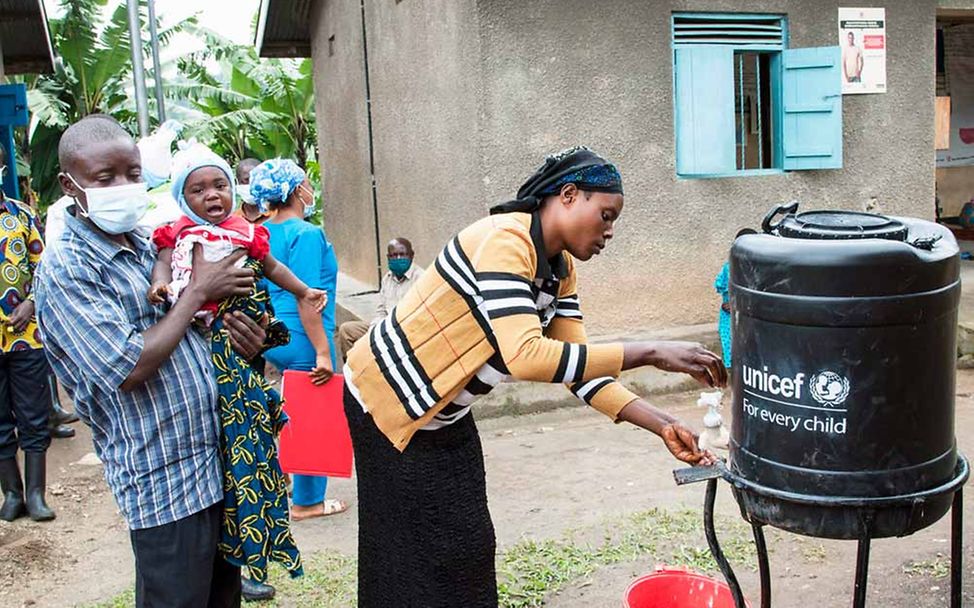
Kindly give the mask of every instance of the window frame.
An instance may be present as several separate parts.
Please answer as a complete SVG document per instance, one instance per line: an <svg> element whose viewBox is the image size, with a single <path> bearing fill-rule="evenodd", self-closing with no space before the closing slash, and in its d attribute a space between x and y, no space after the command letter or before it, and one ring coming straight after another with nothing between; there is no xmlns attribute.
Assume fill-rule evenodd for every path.
<svg viewBox="0 0 974 608"><path fill-rule="evenodd" d="M682 180L777 175L785 173L784 162L783 121L784 116L783 105L784 101L782 84L783 80L783 52L789 48L788 15L780 13L733 13L711 12L673 12L670 19L671 47L671 72L674 135L674 167L677 178ZM730 47L734 52L739 51L767 52L771 54L770 64L773 133L777 136L773 139L772 151L774 168L742 169L729 172L710 174L681 174L676 168L676 150L679 145L678 118L679 112L677 90L677 48L688 48L694 46L704 46L690 44L678 45L674 39L677 19L693 20L756 21L778 21L781 29L781 44L764 44L720 45Z"/></svg>

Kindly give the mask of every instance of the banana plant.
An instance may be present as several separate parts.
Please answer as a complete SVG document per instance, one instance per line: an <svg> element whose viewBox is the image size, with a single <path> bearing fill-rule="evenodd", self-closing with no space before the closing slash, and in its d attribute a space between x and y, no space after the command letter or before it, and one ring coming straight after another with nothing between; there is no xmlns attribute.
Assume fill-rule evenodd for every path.
<svg viewBox="0 0 974 608"><path fill-rule="evenodd" d="M187 123L184 135L194 136L233 163L249 156L265 159L275 157L291 157L304 168L317 158L317 140L314 111L314 87L311 60L260 59L253 47L238 45L210 30L191 25L187 30L204 40L205 48L178 60L177 64L184 81L167 87L167 94L171 99L187 101L203 115L200 119Z"/></svg>
<svg viewBox="0 0 974 608"><path fill-rule="evenodd" d="M116 118L132 133L137 132L137 120L132 93L131 43L125 2L117 0L59 0L61 17L49 19L49 27L57 58L52 74L23 77L28 89L28 105L32 115L32 122L20 151L29 164L32 189L38 193L42 209L59 198L57 148L61 135L70 124L89 114L104 113ZM196 23L195 16L167 25L159 29L160 46L167 44L175 34ZM143 51L147 58L150 50L146 39ZM141 12L143 25L147 18L144 4Z"/></svg>

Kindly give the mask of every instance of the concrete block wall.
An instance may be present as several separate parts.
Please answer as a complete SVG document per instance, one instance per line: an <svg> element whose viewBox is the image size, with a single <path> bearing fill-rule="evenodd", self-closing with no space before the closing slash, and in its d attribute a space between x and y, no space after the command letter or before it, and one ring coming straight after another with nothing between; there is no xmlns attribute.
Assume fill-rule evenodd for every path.
<svg viewBox="0 0 974 608"><path fill-rule="evenodd" d="M792 0L677 0L646 2L615 0L407 0L365 3L371 84L380 243L399 234L413 239L420 264L427 266L453 233L484 214L490 205L509 198L547 153L583 142L619 163L626 185L626 207L611 247L594 261L580 265L580 294L591 334L712 322L719 302L711 286L737 229L756 225L771 205L797 197L806 208L876 209L887 213L932 218L934 211L933 125L935 0L890 0L885 3L889 44L887 94L844 96L844 169L718 179L679 179L675 173L670 22L673 11L781 13L787 15L791 47L837 45L837 9L841 2ZM324 0L315 11L314 46L319 95L319 127L325 176L326 227L337 248L343 270L363 281L376 281L374 223L364 135L364 60L342 44L362 40L360 3ZM336 35L334 56L324 57L330 35Z"/></svg>

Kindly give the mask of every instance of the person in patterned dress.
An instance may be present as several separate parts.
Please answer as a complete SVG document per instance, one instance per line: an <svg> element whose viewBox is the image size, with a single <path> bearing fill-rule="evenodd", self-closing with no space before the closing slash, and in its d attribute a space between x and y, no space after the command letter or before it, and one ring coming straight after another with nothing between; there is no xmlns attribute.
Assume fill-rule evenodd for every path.
<svg viewBox="0 0 974 608"><path fill-rule="evenodd" d="M47 506L45 498L46 474L46 452L50 444L48 417L51 405L48 389L48 368L36 320L32 287L34 274L44 248L37 217L27 205L7 197L0 190L0 484L4 497L0 518L9 522L27 514L35 521L53 520L56 514ZM24 475L22 479L16 456L18 448L24 453ZM0 145L0 171L6 170L6 153Z"/></svg>

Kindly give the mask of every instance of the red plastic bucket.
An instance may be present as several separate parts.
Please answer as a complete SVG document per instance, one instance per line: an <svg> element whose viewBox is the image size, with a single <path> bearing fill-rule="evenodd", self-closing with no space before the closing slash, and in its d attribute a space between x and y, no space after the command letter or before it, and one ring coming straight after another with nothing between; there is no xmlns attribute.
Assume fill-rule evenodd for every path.
<svg viewBox="0 0 974 608"><path fill-rule="evenodd" d="M729 587L723 582L684 569L674 568L658 567L655 573L643 576L632 583L627 589L623 606L627 608L736 608Z"/></svg>

